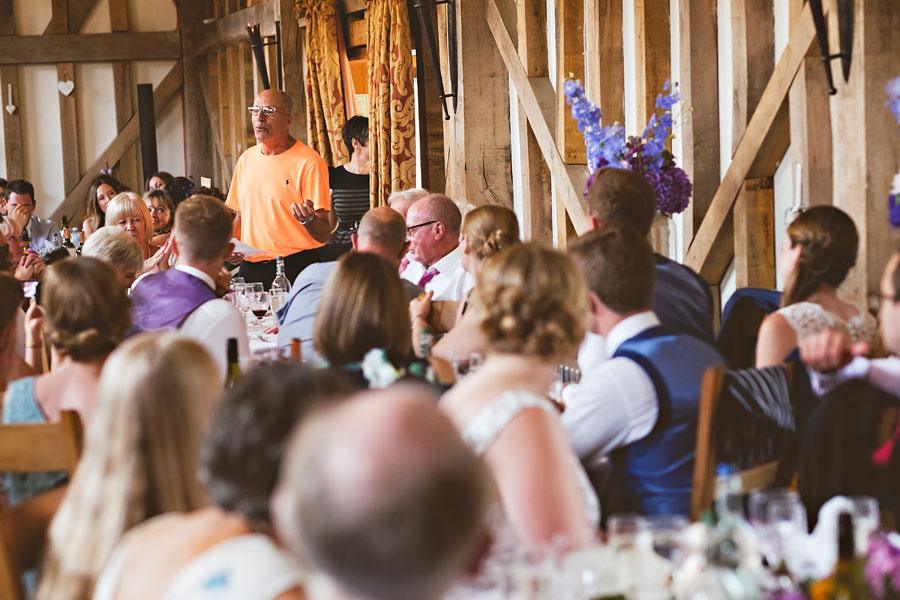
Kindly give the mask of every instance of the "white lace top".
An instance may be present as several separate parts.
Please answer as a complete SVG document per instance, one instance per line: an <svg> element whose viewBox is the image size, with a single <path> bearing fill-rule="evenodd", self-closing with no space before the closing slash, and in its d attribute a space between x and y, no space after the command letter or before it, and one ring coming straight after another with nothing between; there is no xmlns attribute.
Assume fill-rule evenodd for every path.
<svg viewBox="0 0 900 600"><path fill-rule="evenodd" d="M800 302L780 309L776 311L783 316L797 333L798 340L810 335L816 334L835 327L845 327L849 335L851 343L864 342L872 343L875 339L878 326L875 317L863 310L849 320L845 320L838 316L825 310L821 305L811 302Z"/></svg>
<svg viewBox="0 0 900 600"><path fill-rule="evenodd" d="M498 593L514 562L525 554L525 548L502 511L502 507L498 504L493 512L491 522L492 543L488 557L482 563L480 573L456 586L446 598L472 599L503 598ZM535 407L541 408L556 419L559 415L549 401L530 392L513 390L500 395L479 411L464 428L462 437L478 455L482 455L486 452L506 426L523 410ZM577 483L583 502L586 518L595 526L599 525L600 511L598 499L582 466L573 452L571 458L576 471Z"/></svg>

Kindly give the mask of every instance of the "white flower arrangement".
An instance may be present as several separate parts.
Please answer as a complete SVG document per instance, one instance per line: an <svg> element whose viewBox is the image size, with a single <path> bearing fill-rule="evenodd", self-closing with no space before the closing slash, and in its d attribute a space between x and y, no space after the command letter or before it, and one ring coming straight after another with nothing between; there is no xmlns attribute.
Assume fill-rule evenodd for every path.
<svg viewBox="0 0 900 600"><path fill-rule="evenodd" d="M373 348L365 355L361 364L361 368L363 375L370 385L370 388L375 389L384 388L389 386L405 374L405 370L398 370L388 359L385 350L380 348Z"/></svg>

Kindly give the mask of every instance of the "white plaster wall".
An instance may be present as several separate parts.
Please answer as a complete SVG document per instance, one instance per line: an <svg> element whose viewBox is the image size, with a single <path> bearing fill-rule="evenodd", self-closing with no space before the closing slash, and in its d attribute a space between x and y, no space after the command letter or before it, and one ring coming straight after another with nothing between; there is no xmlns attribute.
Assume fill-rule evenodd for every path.
<svg viewBox="0 0 900 600"><path fill-rule="evenodd" d="M30 65L21 67L16 102L21 117L26 178L35 184L37 198L37 214L46 218L63 201L62 154L56 65ZM74 67L76 108L78 121L80 165L82 171L95 160L117 135L112 69L110 63L79 63ZM159 168L177 175L185 172L182 98L180 92L163 110L157 119L157 141ZM128 0L129 27L135 31L174 30L178 24L175 4L169 0ZM17 35L40 35L51 18L50 1L13 0ZM132 64L133 82L158 84L176 61L141 61ZM80 32L85 33L101 33L110 31L108 0L100 0ZM0 143L0 175L6 176L4 149ZM136 108L136 90L132 90L133 101Z"/></svg>

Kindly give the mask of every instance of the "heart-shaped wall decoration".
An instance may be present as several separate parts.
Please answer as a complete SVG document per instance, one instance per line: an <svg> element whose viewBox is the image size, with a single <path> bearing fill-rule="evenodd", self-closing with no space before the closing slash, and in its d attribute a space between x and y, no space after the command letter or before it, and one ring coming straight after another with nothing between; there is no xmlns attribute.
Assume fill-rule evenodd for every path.
<svg viewBox="0 0 900 600"><path fill-rule="evenodd" d="M65 96L69 96L73 92L75 87L75 83L69 79L65 81L59 81L58 86L59 91Z"/></svg>
<svg viewBox="0 0 900 600"><path fill-rule="evenodd" d="M17 108L15 105L9 104L5 106L5 108L7 112L11 115L15 113Z"/></svg>

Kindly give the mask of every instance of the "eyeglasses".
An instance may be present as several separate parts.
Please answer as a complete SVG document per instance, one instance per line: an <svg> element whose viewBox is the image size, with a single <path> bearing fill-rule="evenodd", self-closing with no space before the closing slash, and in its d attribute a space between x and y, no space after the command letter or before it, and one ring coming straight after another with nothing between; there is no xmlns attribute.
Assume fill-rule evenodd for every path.
<svg viewBox="0 0 900 600"><path fill-rule="evenodd" d="M881 302L888 302L895 303L900 302L900 296L894 295L883 294L879 292L875 292L868 295L868 302L870 310L877 313L880 309Z"/></svg>
<svg viewBox="0 0 900 600"><path fill-rule="evenodd" d="M437 220L428 221L420 224L410 226L406 228L408 237L415 235L415 230L422 227L434 224L440 222Z"/></svg>
<svg viewBox="0 0 900 600"><path fill-rule="evenodd" d="M288 115L291 114L272 106L252 106L247 108L252 117L257 117L260 113L267 117L273 116L277 113Z"/></svg>

